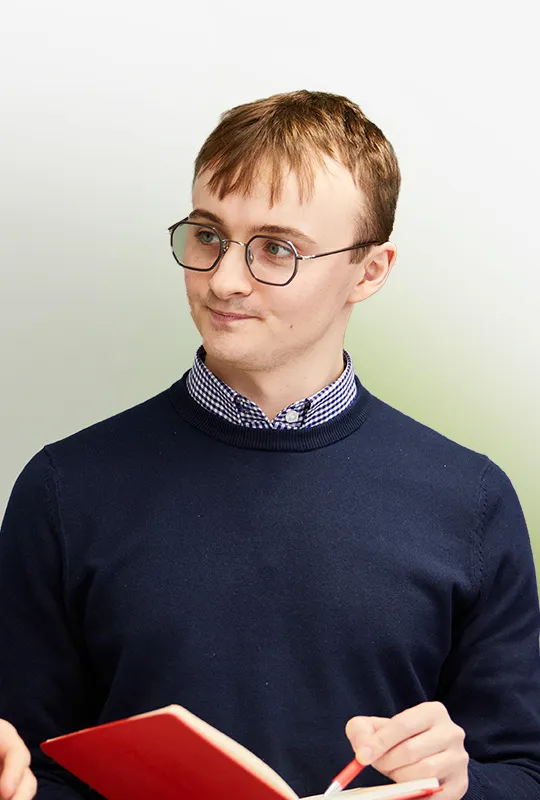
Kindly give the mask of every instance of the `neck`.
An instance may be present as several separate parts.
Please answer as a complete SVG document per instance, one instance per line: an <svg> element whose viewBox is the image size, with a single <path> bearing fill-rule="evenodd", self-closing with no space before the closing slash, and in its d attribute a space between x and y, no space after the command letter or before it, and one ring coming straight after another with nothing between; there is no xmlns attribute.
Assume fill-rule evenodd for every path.
<svg viewBox="0 0 540 800"><path fill-rule="evenodd" d="M214 359L208 353L205 360L206 366L221 380L237 392L251 400L259 406L269 419L273 420L282 409L295 402L315 394L334 381L341 375L344 369L342 348L324 360L319 353L301 357L301 362L290 362L265 371L248 371Z"/></svg>

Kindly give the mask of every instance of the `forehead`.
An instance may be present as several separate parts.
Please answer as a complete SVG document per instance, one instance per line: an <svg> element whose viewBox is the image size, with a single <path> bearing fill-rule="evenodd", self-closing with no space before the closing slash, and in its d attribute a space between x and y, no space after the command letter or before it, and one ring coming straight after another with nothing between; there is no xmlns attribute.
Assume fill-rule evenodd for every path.
<svg viewBox="0 0 540 800"><path fill-rule="evenodd" d="M217 194L210 192L207 185L210 175L204 172L198 176L193 185L193 207L208 210L219 216L232 228L239 231L261 224L274 224L299 228L318 242L339 236L353 235L357 219L362 210L364 198L349 172L341 164L328 159L323 166L316 166L312 191L302 198L296 174L290 171L283 174L282 192L272 206L270 200L270 170L264 171L247 196L239 193L232 193L220 200Z"/></svg>

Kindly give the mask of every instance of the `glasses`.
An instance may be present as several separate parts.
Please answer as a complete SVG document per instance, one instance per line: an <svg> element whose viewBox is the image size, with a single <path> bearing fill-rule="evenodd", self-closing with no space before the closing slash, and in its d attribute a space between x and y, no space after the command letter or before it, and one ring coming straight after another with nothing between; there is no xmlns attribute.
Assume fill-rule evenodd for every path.
<svg viewBox="0 0 540 800"><path fill-rule="evenodd" d="M368 241L337 250L313 255L300 255L292 242L269 236L257 235L251 237L247 243L223 238L216 229L211 226L190 221L186 218L171 226L169 230L172 254L179 265L186 269L203 272L208 272L215 268L233 243L244 247L246 264L253 278L260 283L276 286L287 286L297 274L299 261L310 260L383 243L379 241Z"/></svg>

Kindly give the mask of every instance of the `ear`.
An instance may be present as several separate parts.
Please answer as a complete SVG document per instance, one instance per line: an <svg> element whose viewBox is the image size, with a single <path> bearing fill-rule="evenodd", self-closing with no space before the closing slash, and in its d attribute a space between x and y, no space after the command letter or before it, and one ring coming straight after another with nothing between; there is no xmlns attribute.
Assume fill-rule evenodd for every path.
<svg viewBox="0 0 540 800"><path fill-rule="evenodd" d="M384 284L396 259L396 246L391 242L387 242L371 249L365 260L358 265L360 270L358 279L351 291L348 300L352 304L360 302L378 291Z"/></svg>

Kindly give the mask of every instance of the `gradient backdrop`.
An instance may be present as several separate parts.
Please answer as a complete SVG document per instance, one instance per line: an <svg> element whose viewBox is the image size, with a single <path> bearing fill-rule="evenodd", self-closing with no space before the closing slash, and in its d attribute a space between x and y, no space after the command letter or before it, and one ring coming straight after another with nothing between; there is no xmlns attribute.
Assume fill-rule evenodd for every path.
<svg viewBox="0 0 540 800"><path fill-rule="evenodd" d="M537 97L538 54L532 2L517 2L498 10L489 2L388 2L375 9L337 0L321 15L311 3L256 5L247 1L187 8L177 2L95 1L90 9L72 2L21 0L4 11L0 36L0 314L1 414L0 515L18 472L37 449L48 443L145 399L173 382L189 365L198 340L187 314L181 274L168 252L167 226L188 212L191 169L197 149L225 108L271 93L305 87L350 95L383 129L397 150L403 173L403 188L394 237L399 259L384 290L357 309L347 341L364 385L388 402L461 443L489 455L510 475L521 498L537 558L540 554L540 507L537 459L540 444L538 354L540 336L538 206L540 124Z"/></svg>

